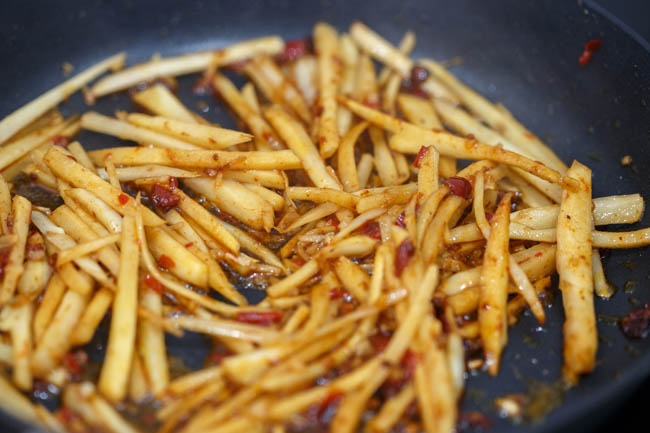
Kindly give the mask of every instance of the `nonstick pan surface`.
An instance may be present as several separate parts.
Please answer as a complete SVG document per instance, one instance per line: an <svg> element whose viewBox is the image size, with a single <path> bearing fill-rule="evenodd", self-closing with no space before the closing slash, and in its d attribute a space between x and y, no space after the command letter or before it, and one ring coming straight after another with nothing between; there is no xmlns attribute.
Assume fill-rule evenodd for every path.
<svg viewBox="0 0 650 433"><path fill-rule="evenodd" d="M232 41L275 33L288 39L308 36L315 21L324 20L345 31L353 20L361 20L395 43L407 29L415 30L418 42L413 57L432 57L443 61L460 55L463 64L452 69L457 76L492 100L501 102L569 164L574 157L593 169L594 197L638 192L650 198L650 54L648 49L588 6L577 2L503 0L495 2L457 1L268 1L175 2L169 1L71 1L61 2L3 2L0 8L0 118L63 80L61 65L67 61L80 70L117 51L128 50L130 64L148 59L154 53L166 55L221 47ZM542 327L528 314L511 330L500 373L495 379L481 373L469 377L462 410L481 410L493 420L493 432L531 432L592 431L599 422L617 412L625 397L650 374L650 339L631 341L606 320L598 323L601 339L595 372L581 380L580 385L562 394L555 385L560 379L563 312L558 291L556 301L547 311L548 323ZM650 252L644 248L626 251L612 251L606 262L606 275L620 290L610 301L596 300L596 313L617 316L650 301ZM526 392L547 396L559 405L541 421L516 426L498 417L492 401L502 394ZM212 98L192 96L190 89L195 77L180 79L180 97L194 108L199 99L208 103L207 118L234 127L232 117ZM184 358L189 365L200 366L207 349L199 336L181 340L170 339L171 350ZM105 113L132 108L125 95L114 95L101 99L95 108ZM601 38L604 44L587 67L579 67L577 60L586 41ZM79 137L84 146L91 149L118 144L115 139L85 132ZM67 114L85 109L78 94L61 107ZM22 427L8 415L3 417L6 429ZM624 155L632 155L633 165L624 168L619 162ZM628 230L650 225L647 214L641 222ZM259 300L260 294L247 290L246 295Z"/></svg>

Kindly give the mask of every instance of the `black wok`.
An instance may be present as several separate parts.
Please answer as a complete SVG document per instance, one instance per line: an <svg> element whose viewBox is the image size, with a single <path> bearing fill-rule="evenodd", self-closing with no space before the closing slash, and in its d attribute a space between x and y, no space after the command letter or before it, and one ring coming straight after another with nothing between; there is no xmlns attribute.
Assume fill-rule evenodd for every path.
<svg viewBox="0 0 650 433"><path fill-rule="evenodd" d="M638 192L650 198L650 110L650 52L640 43L588 5L574 2L505 0L496 2L468 1L348 1L292 2L287 0L199 2L147 1L74 1L60 2L4 2L0 7L0 118L62 81L61 65L66 60L80 70L116 51L128 50L130 63L145 60L154 53L166 55L220 47L234 40L270 34L293 38L307 36L316 20L325 20L344 30L355 19L362 20L395 43L408 28L416 32L418 39L414 57L428 56L443 60L461 56L464 62L453 70L461 79L491 99L500 101L534 132L544 139L566 163L576 158L594 169L594 196ZM619 413L624 400L650 374L650 339L633 341L626 339L617 327L602 321L597 325L602 336L596 371L562 396L560 405L541 422L516 427L497 416L491 399L510 392L526 392L534 382L555 383L560 376L563 314L560 297L548 311L548 324L540 328L533 317L525 316L511 331L499 376L493 379L482 373L469 378L462 410L483 410L493 419L494 431L556 432L563 431L593 431L604 418ZM621 316L637 303L650 302L650 251L646 248L630 251L612 251L606 262L607 277L618 287L637 285L630 294L620 290L611 301L596 300L597 313ZM210 108L205 116L226 125L234 124L226 111L210 98L198 98L189 92L193 78L181 79L181 97L187 101L206 100ZM205 352L192 341L169 340L173 351L182 355L189 364L199 365ZM585 41L602 38L603 45L586 68L576 63ZM96 108L107 114L118 108L130 109L130 104L123 96L115 95L101 99ZM79 140L90 149L117 143L109 138L85 132ZM5 413L0 418L4 431L26 431L24 426ZM82 101L77 95L61 108L67 113L82 110ZM624 168L618 161L625 155L632 155L633 165ZM647 214L638 226L650 226Z"/></svg>

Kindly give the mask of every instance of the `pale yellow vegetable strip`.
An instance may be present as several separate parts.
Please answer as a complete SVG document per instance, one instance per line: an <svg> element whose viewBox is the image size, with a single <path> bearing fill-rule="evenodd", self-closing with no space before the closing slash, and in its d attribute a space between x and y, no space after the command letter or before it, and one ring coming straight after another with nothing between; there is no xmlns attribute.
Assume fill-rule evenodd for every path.
<svg viewBox="0 0 650 433"><path fill-rule="evenodd" d="M412 95L402 93L397 96L397 103L400 110L408 122L426 129L435 129L442 130L443 126L437 114L431 101ZM441 155L439 165L440 175L445 178L451 177L456 174L456 161L452 158Z"/></svg>
<svg viewBox="0 0 650 433"><path fill-rule="evenodd" d="M194 150L201 149L201 147L158 132L134 125L122 120L111 118L92 111L85 113L82 117L82 127L85 129L117 137L123 140L130 140L145 145L152 145L159 147L173 149Z"/></svg>
<svg viewBox="0 0 650 433"><path fill-rule="evenodd" d="M407 56L401 52L379 35L362 23L357 21L352 24L350 28L350 34L355 41L362 49L370 54L376 59L400 74L404 78L408 77L412 69L413 63Z"/></svg>
<svg viewBox="0 0 650 433"><path fill-rule="evenodd" d="M284 140L289 148L299 157L303 167L314 184L319 187L340 190L342 189L337 181L328 170L323 159L307 133L301 124L280 107L276 105L265 109L265 115ZM335 145L338 149L338 140Z"/></svg>
<svg viewBox="0 0 650 433"><path fill-rule="evenodd" d="M417 176L418 193L422 193L422 199L426 199L439 188L438 182L439 180L439 154L435 148L429 147L425 155L421 158Z"/></svg>
<svg viewBox="0 0 650 433"><path fill-rule="evenodd" d="M383 131L375 126L371 126L369 129L369 133L373 146L373 150L375 161L375 165L379 176L382 182L383 186L390 186L398 184L398 174L395 162L386 142Z"/></svg>
<svg viewBox="0 0 650 433"><path fill-rule="evenodd" d="M531 184L526 179L526 175L531 176L529 173L526 173L516 169L508 169L507 179L519 190L521 201L527 206L531 208L535 208L547 206L554 204L555 199L551 200ZM544 190L555 198L558 195L550 190L556 190L554 188L547 188Z"/></svg>
<svg viewBox="0 0 650 433"><path fill-rule="evenodd" d="M394 204L403 204L409 201L413 194L417 192L417 183L411 183L394 187L375 194L365 195L361 194L361 197L357 203L356 209L358 213L363 213L369 210L381 207L387 207Z"/></svg>
<svg viewBox="0 0 650 433"><path fill-rule="evenodd" d="M328 158L335 153L338 148L340 139L338 134L337 115L337 104L336 96L341 75L341 71L337 62L339 54L339 44L337 32L334 28L327 24L320 22L314 26L313 33L314 48L316 53L317 61L318 105L320 112L318 119L319 127L319 139L320 153L324 158Z"/></svg>
<svg viewBox="0 0 650 433"><path fill-rule="evenodd" d="M415 33L409 30L404 35L400 41L398 48L400 52L407 56L411 53L414 47L415 47L416 39ZM381 86L385 86L388 80L393 72L391 68L386 65L381 71L378 77L378 84Z"/></svg>
<svg viewBox="0 0 650 433"><path fill-rule="evenodd" d="M629 195L617 195L593 199L593 213L594 225L623 224L631 224L639 221L643 214L644 204L643 198L638 194L633 194ZM515 212L511 214L511 221L521 224L533 229L540 229L553 228L556 226L559 209L558 204L541 208L530 208Z"/></svg>
<svg viewBox="0 0 650 433"><path fill-rule="evenodd" d="M40 303L36 311L33 322L33 331L36 344L41 340L40 339L54 315L59 304L65 292L66 288L65 284L61 277L57 274L54 274L50 279L44 293Z"/></svg>
<svg viewBox="0 0 650 433"><path fill-rule="evenodd" d="M133 214L126 214L123 220L122 229L120 260L120 272L118 276L117 289L112 308L112 316L106 354L99 377L98 387L105 396L112 401L120 401L125 397L128 390L129 374L134 353L136 340L138 289L139 250L135 220Z"/></svg>
<svg viewBox="0 0 650 433"><path fill-rule="evenodd" d="M227 179L205 178L194 178L192 179L185 179L184 183L190 188L206 198L220 209L231 215L236 219L256 230L264 230L268 232L274 225L274 211L271 205L258 195L244 186L239 182Z"/></svg>
<svg viewBox="0 0 650 433"><path fill-rule="evenodd" d="M125 207L133 204L133 199L119 190L113 187L98 176L84 167L80 164L67 157L61 150L54 146L49 149L44 158L45 162L53 173L58 177L76 187L85 189L90 191L115 210L123 214ZM141 208L140 211L143 215L143 220L146 225L160 225L165 222L147 208ZM114 158L114 163L117 163Z"/></svg>
<svg viewBox="0 0 650 433"><path fill-rule="evenodd" d="M0 305L6 304L11 298L15 292L18 281L24 269L23 262L25 255L25 247L29 230L32 205L27 199L19 195L15 195L12 200L13 233L16 235L16 242L11 248L4 271L4 278L0 287Z"/></svg>
<svg viewBox="0 0 650 433"><path fill-rule="evenodd" d="M645 229L628 232L612 232L592 231L591 238L594 248L602 248L615 249L632 248L645 246L650 244L650 229ZM555 243L557 238L556 232L556 228L542 229L530 229L522 225L515 223L510 223L510 238L515 239L551 243ZM445 241L449 244L479 240L482 236L476 225L472 224L462 225L451 230Z"/></svg>
<svg viewBox="0 0 650 433"><path fill-rule="evenodd" d="M55 190L59 187L55 177L48 173L42 170L34 164L30 164L25 167L21 170L29 177L32 182L39 183L51 189Z"/></svg>
<svg viewBox="0 0 650 433"><path fill-rule="evenodd" d="M210 125L201 125L194 122L188 122L157 116L149 116L138 113L128 114L126 120L131 124L163 134L171 136L181 141L189 143L208 149L224 149L237 144L249 142L253 137L249 134L233 130L221 128Z"/></svg>
<svg viewBox="0 0 650 433"><path fill-rule="evenodd" d="M386 401L385 401L381 408L374 417L369 420L366 427L369 432L382 433L389 432L395 426L415 397L415 391L412 384L408 383L395 395Z"/></svg>
<svg viewBox="0 0 650 433"><path fill-rule="evenodd" d="M309 187L297 187L289 187L285 190L288 197L293 200L306 200L318 203L332 203L338 206L351 209L355 209L356 205L360 198L348 192L333 189Z"/></svg>
<svg viewBox="0 0 650 433"><path fill-rule="evenodd" d="M224 320L199 318L190 316L179 316L171 319L173 323L184 329L215 336L220 336L234 338L259 343L272 340L277 337L277 332L267 328L250 324Z"/></svg>
<svg viewBox="0 0 650 433"><path fill-rule="evenodd" d="M60 134L65 128L68 123L65 122L35 131L18 140L12 142L0 147L0 170L3 170L27 155L34 150L43 145L49 140L55 136Z"/></svg>
<svg viewBox="0 0 650 433"><path fill-rule="evenodd" d="M374 157L369 153L364 153L361 158L357 166L357 170L359 182L359 188L365 188L370 178L370 176L374 167Z"/></svg>
<svg viewBox="0 0 650 433"><path fill-rule="evenodd" d="M120 234L112 234L107 236L102 237L86 242L78 244L71 248L61 251L57 256L57 267L59 267L78 258L83 257L107 246L116 243L120 238Z"/></svg>
<svg viewBox="0 0 650 433"><path fill-rule="evenodd" d="M331 215L335 213L339 210L339 206L333 203L326 202L319 205L309 210L299 217L290 225L285 229L285 232L289 232L294 230L306 224L316 221L320 220L325 217Z"/></svg>
<svg viewBox="0 0 650 433"><path fill-rule="evenodd" d="M600 298L608 299L615 294L615 288L609 284L604 273L603 265L600 256L599 250L594 248L592 252L592 267L594 286L594 291Z"/></svg>
<svg viewBox="0 0 650 433"><path fill-rule="evenodd" d="M209 310L221 313L225 315L234 315L239 309L225 303L220 302L189 289L183 285L164 276L158 269L148 249L148 247L141 214L137 213L136 218L138 237L141 247L142 257L145 267L152 276L168 289L178 295L193 301Z"/></svg>
<svg viewBox="0 0 650 433"><path fill-rule="evenodd" d="M70 347L70 337L74 331L74 328L86 307L88 300L88 296L82 295L72 290L68 290L63 297L51 322L37 343L32 359L32 368L35 375L40 376L44 376L57 366L64 355Z"/></svg>
<svg viewBox="0 0 650 433"><path fill-rule="evenodd" d="M178 168L151 164L153 165L143 165L131 167L124 167L116 168L116 178L123 183L140 179L165 177L188 178L204 176L206 174L199 172L186 170ZM104 180L109 180L109 179L106 169L102 168L97 170L98 175ZM107 158L106 163L107 164L109 160Z"/></svg>
<svg viewBox="0 0 650 433"><path fill-rule="evenodd" d="M51 243L57 250L62 251L73 247L77 244L73 239L64 232L62 228L53 223L46 215L38 211L32 211L32 222L43 235L47 241ZM75 264L83 271L107 287L114 287L113 281L99 265L94 258L84 257L74 259ZM69 264L63 264L61 269L67 266L72 266ZM70 285L71 288L76 289L77 287Z"/></svg>
<svg viewBox="0 0 650 433"><path fill-rule="evenodd" d="M25 301L22 305L7 307L12 309L15 314L15 318L11 326L10 332L12 343L12 349L13 357L12 361L13 375L13 380L17 387L24 391L29 391L32 389L33 379L30 365L33 341L32 337L31 326L34 310L34 303Z"/></svg>
<svg viewBox="0 0 650 433"><path fill-rule="evenodd" d="M304 123L309 124L312 120L312 114L304 98L273 60L267 56L257 56L244 66L244 70L251 78L265 95L267 99L275 103L283 103L290 108Z"/></svg>
<svg viewBox="0 0 650 433"><path fill-rule="evenodd" d="M431 60L423 60L419 61L432 72L434 76L444 83L450 90L461 98L463 104L497 130L500 130L505 137L532 154L546 164L562 173L566 171L566 166L549 148L514 119L511 114L502 107L494 105L485 98L459 81L441 65Z"/></svg>
<svg viewBox="0 0 650 433"><path fill-rule="evenodd" d="M355 145L360 135L364 132L368 125L368 122L361 122L353 127L342 139L337 154L338 168L338 172L344 190L349 192L359 190L359 181L354 154Z"/></svg>
<svg viewBox="0 0 650 433"><path fill-rule="evenodd" d="M207 232L218 242L230 251L236 254L239 252L240 245L236 238L226 229L221 221L214 215L179 189L173 191L180 199L178 206L184 213L191 218L201 227Z"/></svg>
<svg viewBox="0 0 650 433"><path fill-rule="evenodd" d="M7 182L4 177L0 173L0 228L3 234L9 234L9 230L7 224L7 219L11 212L12 201L9 184Z"/></svg>
<svg viewBox="0 0 650 433"><path fill-rule="evenodd" d="M598 343L593 295L592 250L590 235L593 225L591 206L591 170L576 161L566 173L579 181L580 189L564 191L557 223L557 268L559 276L559 286L562 291L563 308L565 313L564 334L564 377L569 383L576 384L579 375L591 372L594 367Z"/></svg>
<svg viewBox="0 0 650 433"><path fill-rule="evenodd" d="M144 319L140 319L138 326L138 350L148 377L150 382L152 392L155 396L159 396L167 387L169 383L169 370L168 366L164 330L151 321ZM146 308L154 314L160 316L162 315L162 304L161 295L150 289L140 286L139 305Z"/></svg>
<svg viewBox="0 0 650 433"><path fill-rule="evenodd" d="M19 391L11 383L4 375L0 375L0 408L9 413L26 422L32 422L36 418L35 407L29 399Z"/></svg>
<svg viewBox="0 0 650 433"><path fill-rule="evenodd" d="M133 94L131 99L153 114L178 120L190 123L197 123L195 115L184 106L180 100L165 86L161 84L154 84L154 85Z"/></svg>
<svg viewBox="0 0 650 433"><path fill-rule="evenodd" d="M501 353L507 341L507 323L506 308L508 289L508 280L509 248L508 229L510 209L510 195L506 195L499 204L494 217L483 260L483 266L481 276L481 286L479 310L479 321L481 337L483 344L488 372L494 376L498 372Z"/></svg>
<svg viewBox="0 0 650 433"><path fill-rule="evenodd" d="M15 133L63 101L75 92L103 73L110 69L116 70L122 67L126 58L126 53L119 53L94 65L45 93L4 118L0 122L0 143L3 143Z"/></svg>
<svg viewBox="0 0 650 433"><path fill-rule="evenodd" d="M267 147L271 149L281 149L283 146L280 141L275 132L267 122L255 108L250 106L242 96L232 82L226 77L218 73L214 77L213 84L215 89L218 93L243 121L254 135Z"/></svg>
<svg viewBox="0 0 650 433"><path fill-rule="evenodd" d="M224 170L221 172L224 179L230 179L244 183L257 184L267 188L280 189L284 189L286 186L285 179L281 172L274 170Z"/></svg>
<svg viewBox="0 0 650 433"><path fill-rule="evenodd" d="M370 284L370 278L366 272L361 269L358 265L346 257L340 257L335 263L334 270L342 284L356 299L362 303L366 300Z"/></svg>
<svg viewBox="0 0 650 433"><path fill-rule="evenodd" d="M180 242L173 237L162 227L147 227L145 230L147 237L149 247L153 257L163 265L162 259L163 255L167 257L171 263L168 271L182 280L198 287L208 287L208 270L206 265L194 255L184 247L184 242Z"/></svg>
<svg viewBox="0 0 650 433"><path fill-rule="evenodd" d="M73 332L70 337L71 343L74 346L86 344L90 342L96 330L112 303L113 299L113 292L105 287L96 292L88 304Z"/></svg>
<svg viewBox="0 0 650 433"><path fill-rule="evenodd" d="M267 294L272 297L277 297L285 295L295 289L318 273L319 269L318 263L312 259L303 265L295 272L283 279L267 288Z"/></svg>
<svg viewBox="0 0 650 433"><path fill-rule="evenodd" d="M94 98L129 88L139 83L166 76L176 76L199 72L208 68L213 62L217 65L225 65L252 57L258 54L264 54L274 55L280 53L284 48L284 43L280 37L270 36L236 43L217 51L196 53L154 60L130 67L120 72L111 75L99 81L92 87L90 92Z"/></svg>
<svg viewBox="0 0 650 433"><path fill-rule="evenodd" d="M404 121L392 117L345 97L339 97L343 104L360 117L395 134L404 134L410 139L401 142L399 146L394 145L394 140L391 140L391 149L407 153L417 153L423 141L432 145L443 155L463 159L480 160L485 159L506 164L524 169L532 174L552 183L567 183L573 187L574 181L562 177L560 173L541 164L514 153L468 138L458 137L446 132L440 131L426 130Z"/></svg>
<svg viewBox="0 0 650 433"><path fill-rule="evenodd" d="M530 159L535 160L535 155L510 142L495 131L485 126L465 111L448 102L440 100L435 100L434 104L438 112L447 125L451 126L455 130L464 135L472 134L475 138L481 142L495 146L502 145L505 150L520 154ZM561 189L556 185L551 184L518 169L513 169L516 173L523 177L525 181L529 182L556 202L559 202L561 198ZM537 206L551 204L542 197L537 202L533 202L529 205ZM530 191L530 185L523 192L531 194L535 194L534 190ZM537 198L536 194L531 200ZM517 182L518 187L522 182Z"/></svg>
<svg viewBox="0 0 650 433"><path fill-rule="evenodd" d="M223 221L222 224L233 236L240 244L242 248L246 249L251 253L255 255L268 264L284 270L284 265L274 252L272 251L257 240L242 230Z"/></svg>
<svg viewBox="0 0 650 433"><path fill-rule="evenodd" d="M255 86L252 82L248 82L242 87L240 92L241 96L257 113L261 113L260 103L256 93Z"/></svg>
<svg viewBox="0 0 650 433"><path fill-rule="evenodd" d="M265 201L270 204L274 211L279 211L283 210L286 204L285 198L281 195L261 185L255 184L246 183L242 183L243 186L253 192Z"/></svg>
<svg viewBox="0 0 650 433"><path fill-rule="evenodd" d="M181 167L186 167L194 169L203 168L212 168L219 169L225 167L232 170L237 169L248 169L269 170L278 169L282 170L303 168L300 160L291 150L284 150L269 152L254 151L248 152L238 152L199 150L189 150L135 147L118 147L89 152L90 159L97 165L102 166L106 157L111 155L115 165L143 165L154 164ZM98 194L94 189L93 193Z"/></svg>
<svg viewBox="0 0 650 433"><path fill-rule="evenodd" d="M431 101L412 95L404 93L400 93L397 98L397 104L399 109L406 119L409 122L426 129L442 129L443 127Z"/></svg>

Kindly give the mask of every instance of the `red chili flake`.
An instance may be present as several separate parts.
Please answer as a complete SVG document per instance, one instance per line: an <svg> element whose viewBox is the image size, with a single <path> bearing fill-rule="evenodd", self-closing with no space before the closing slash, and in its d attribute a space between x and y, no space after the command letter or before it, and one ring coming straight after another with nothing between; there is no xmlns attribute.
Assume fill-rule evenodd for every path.
<svg viewBox="0 0 650 433"><path fill-rule="evenodd" d="M12 215L9 215L6 219L6 225L9 232L9 233L13 233L14 220Z"/></svg>
<svg viewBox="0 0 650 433"><path fill-rule="evenodd" d="M401 364L403 368L404 374L404 380L408 380L412 377L416 367L419 360L417 355L409 349L404 354L401 360Z"/></svg>
<svg viewBox="0 0 650 433"><path fill-rule="evenodd" d="M276 56L276 60L281 63L286 63L294 61L306 55L310 50L310 39L300 39L298 40L285 41L285 47L284 51L280 54Z"/></svg>
<svg viewBox="0 0 650 433"><path fill-rule="evenodd" d="M56 146L67 148L68 144L70 143L70 139L67 137L61 135L57 135L51 139L51 143Z"/></svg>
<svg viewBox="0 0 650 433"><path fill-rule="evenodd" d="M330 290L330 299L333 300L342 298L346 298L350 295L348 291L345 289L341 287L335 287Z"/></svg>
<svg viewBox="0 0 650 433"><path fill-rule="evenodd" d="M421 162L425 155L429 152L430 148L429 146L422 146L419 150L413 163L413 167L420 168Z"/></svg>
<svg viewBox="0 0 650 433"><path fill-rule="evenodd" d="M402 273L415 251L415 249L412 243L409 239L404 239L400 244L397 250L395 258L395 274L398 278Z"/></svg>
<svg viewBox="0 0 650 433"><path fill-rule="evenodd" d="M390 340L391 336L383 333L379 333L373 335L369 337L369 341L377 353L383 352L386 348Z"/></svg>
<svg viewBox="0 0 650 433"><path fill-rule="evenodd" d="M378 223L374 221L369 221L365 223L360 227L361 233L374 239L381 240L381 231Z"/></svg>
<svg viewBox="0 0 650 433"><path fill-rule="evenodd" d="M176 266L175 265L174 261L168 256L164 254L162 254L158 260L158 264L162 267L167 269L171 269Z"/></svg>
<svg viewBox="0 0 650 433"><path fill-rule="evenodd" d="M120 193L118 197L118 200L121 205L123 205L127 204L129 200L129 196L123 193Z"/></svg>
<svg viewBox="0 0 650 433"><path fill-rule="evenodd" d="M535 254L535 257L540 257L544 254L541 252L539 252Z"/></svg>
<svg viewBox="0 0 650 433"><path fill-rule="evenodd" d="M67 157L68 158L76 162L77 162L77 160L74 156L70 155L66 155Z"/></svg>
<svg viewBox="0 0 650 433"><path fill-rule="evenodd" d="M592 57L592 52L590 51L584 50L580 57L578 61L579 65L584 67L585 66L591 61Z"/></svg>
<svg viewBox="0 0 650 433"><path fill-rule="evenodd" d="M82 350L76 350L78 351L70 352L66 353L63 357L62 362L63 367L73 376L78 376L83 373L83 369L88 360L88 356L86 352Z"/></svg>
<svg viewBox="0 0 650 433"><path fill-rule="evenodd" d="M645 338L647 336L650 329L650 305L646 304L644 308L636 309L631 311L621 319L620 324L622 331L628 338L635 339Z"/></svg>
<svg viewBox="0 0 650 433"><path fill-rule="evenodd" d="M337 216L333 214L329 216L325 220L328 225L332 225L333 226L338 230L338 229L340 222Z"/></svg>
<svg viewBox="0 0 650 433"><path fill-rule="evenodd" d="M159 281L149 274L146 274L144 278L145 285L152 290L159 294L162 294L163 290L163 286L162 285Z"/></svg>
<svg viewBox="0 0 650 433"><path fill-rule="evenodd" d="M324 109L322 105L320 104L316 106L315 112L316 116L320 116L322 113Z"/></svg>
<svg viewBox="0 0 650 433"><path fill-rule="evenodd" d="M585 44L584 49L578 61L579 65L584 67L591 61L594 52L598 50L602 44L602 40L590 40Z"/></svg>
<svg viewBox="0 0 650 433"><path fill-rule="evenodd" d="M174 190L178 188L178 179L175 177L170 177L169 182L169 186L171 190Z"/></svg>
<svg viewBox="0 0 650 433"><path fill-rule="evenodd" d="M172 190L158 183L155 183L152 189L151 195L154 205L166 209L176 206L180 202L180 197L173 193Z"/></svg>
<svg viewBox="0 0 650 433"><path fill-rule="evenodd" d="M396 220L394 224L402 228L406 228L405 219L405 213L403 212L402 211Z"/></svg>
<svg viewBox="0 0 650 433"><path fill-rule="evenodd" d="M337 406L341 401L344 395L344 393L338 391L334 391L327 395L320 405L317 416L318 416L318 419L323 419L325 414Z"/></svg>
<svg viewBox="0 0 650 433"><path fill-rule="evenodd" d="M592 51L592 52L597 50L601 47L602 43L602 40L589 40L585 45L585 50Z"/></svg>
<svg viewBox="0 0 650 433"><path fill-rule="evenodd" d="M467 179L460 177L449 177L445 183L450 190L452 194L463 198L467 199L471 197L472 188L471 184Z"/></svg>
<svg viewBox="0 0 650 433"><path fill-rule="evenodd" d="M489 221L491 221L494 216L494 213L487 211L489 212L485 212L486 219Z"/></svg>
<svg viewBox="0 0 650 433"><path fill-rule="evenodd" d="M429 73L427 69L421 66L414 66L411 70L410 78L412 85L417 87L429 77Z"/></svg>
<svg viewBox="0 0 650 433"><path fill-rule="evenodd" d="M278 311L262 312L258 312L250 311L248 312L238 312L235 317L236 321L259 325L267 326L271 324L280 322L282 319L282 313Z"/></svg>
<svg viewBox="0 0 650 433"><path fill-rule="evenodd" d="M297 256L292 259L292 262L298 265L299 266L303 266L306 262L302 257L298 256Z"/></svg>
<svg viewBox="0 0 650 433"><path fill-rule="evenodd" d="M187 248L189 248L193 246L193 242L189 242L184 245Z"/></svg>

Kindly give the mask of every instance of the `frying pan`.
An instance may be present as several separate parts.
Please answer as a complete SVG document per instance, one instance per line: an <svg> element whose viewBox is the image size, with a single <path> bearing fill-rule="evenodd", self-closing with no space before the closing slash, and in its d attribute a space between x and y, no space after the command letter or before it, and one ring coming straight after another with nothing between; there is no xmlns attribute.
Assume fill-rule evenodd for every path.
<svg viewBox="0 0 650 433"><path fill-rule="evenodd" d="M395 43L407 29L415 30L418 40L414 56L447 60L459 55L464 61L452 70L471 87L508 107L525 125L547 142L566 163L575 158L594 169L593 196L638 192L650 198L650 129L650 54L645 46L590 6L574 2L506 0L495 2L457 0L452 2L405 0L399 2L381 1L334 0L291 2L287 0L202 2L69 0L63 3L25 1L0 5L0 118L63 80L61 65L66 60L80 70L117 51L128 50L130 63L147 59L154 53L166 55L220 47L235 40L277 33L288 39L306 37L317 20L324 20L343 30L355 19L360 19ZM650 340L627 340L617 327L600 320L597 328L603 337L598 351L596 371L561 396L561 404L539 422L517 426L497 416L491 399L505 394L531 391L542 396L540 383L556 383L560 376L563 315L559 293L555 304L547 310L548 323L541 328L528 314L511 330L500 373L496 379L481 373L470 375L461 410L482 410L493 420L493 432L530 432L593 431L600 421L617 412L626 397L650 374ZM596 300L597 313L621 316L637 304L649 303L650 253L646 248L627 251L612 251L606 262L606 272L612 283L622 289L610 301ZM193 96L189 90L194 78L180 79L181 98L192 106L200 99L208 103L207 118L234 127L229 114L210 98ZM189 365L199 366L205 353L199 337L182 340L169 339L170 351L181 355ZM105 113L132 108L123 94L101 98L95 109ZM603 39L603 45L590 64L583 68L576 63L584 44L591 39ZM118 144L112 138L84 132L79 140L89 149ZM27 427L6 414L0 417L6 431L28 431ZM69 113L84 109L79 97L75 96L61 108ZM632 155L633 165L624 168L618 161L625 155ZM650 225L647 214L641 223L629 229ZM247 290L246 295L260 300L260 294Z"/></svg>

